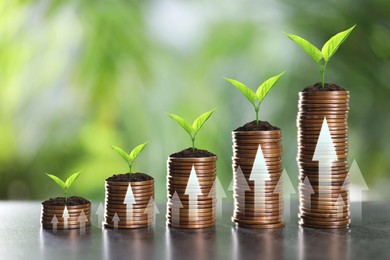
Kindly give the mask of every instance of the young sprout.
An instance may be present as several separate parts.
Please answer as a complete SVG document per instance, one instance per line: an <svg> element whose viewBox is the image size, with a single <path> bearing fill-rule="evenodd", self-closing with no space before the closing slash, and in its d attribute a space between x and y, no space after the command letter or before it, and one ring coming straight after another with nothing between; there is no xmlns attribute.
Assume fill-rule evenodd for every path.
<svg viewBox="0 0 390 260"><path fill-rule="evenodd" d="M173 119L190 135L192 143L192 148L194 151L195 147L195 142L196 136L198 132L203 125L209 118L213 113L215 110L214 108L213 110L206 112L201 115L194 121L192 125L190 124L182 118L181 117L174 114L168 114L168 116L169 116Z"/></svg>
<svg viewBox="0 0 390 260"><path fill-rule="evenodd" d="M258 126L259 120L259 118L258 114L260 106L263 100L268 93L271 89L285 72L281 73L268 79L261 84L258 88L256 92L256 93L251 89L242 83L238 81L233 79L225 78L225 80L229 82L239 90L250 102L253 106L256 114L256 123ZM256 101L258 101L257 105Z"/></svg>
<svg viewBox="0 0 390 260"><path fill-rule="evenodd" d="M139 154L145 147L148 143L148 142L141 144L136 147L128 154L123 150L120 148L116 146L112 146L112 150L113 149L118 152L119 155L125 160L129 167L129 173L132 173L132 166L135 160Z"/></svg>
<svg viewBox="0 0 390 260"><path fill-rule="evenodd" d="M64 192L65 202L67 201L67 195L70 188L73 182L77 179L81 172L82 171L80 171L71 175L65 182L61 180L61 179L54 175L46 173L46 175L50 178L56 183L58 184L63 191Z"/></svg>
<svg viewBox="0 0 390 260"><path fill-rule="evenodd" d="M330 59L338 49L341 44L347 39L349 35L355 27L355 25L350 28L335 35L328 40L322 47L321 51L315 46L308 41L298 36L286 33L287 37L288 37L299 45L314 61L318 64L322 78L322 87L326 86L325 85L325 71L328 63Z"/></svg>

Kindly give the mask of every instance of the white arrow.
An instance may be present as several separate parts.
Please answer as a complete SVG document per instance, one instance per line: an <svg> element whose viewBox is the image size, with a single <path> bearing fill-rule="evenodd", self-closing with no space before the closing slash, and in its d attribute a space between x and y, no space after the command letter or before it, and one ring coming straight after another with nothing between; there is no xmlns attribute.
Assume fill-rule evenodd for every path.
<svg viewBox="0 0 390 260"><path fill-rule="evenodd" d="M63 217L64 221L64 229L68 229L68 221L69 215L68 210L66 205L64 208L64 209L62 217Z"/></svg>
<svg viewBox="0 0 390 260"><path fill-rule="evenodd" d="M236 200L237 198L237 205L238 203L244 212L245 212L245 200L245 191L249 191L250 190L250 186L248 184L240 166L238 166L235 173L235 177L233 178L234 186L235 189L233 190L234 194L234 199ZM235 211L237 206L235 202Z"/></svg>
<svg viewBox="0 0 390 260"><path fill-rule="evenodd" d="M156 222L156 215L159 214L160 214L160 212L153 198L154 197L151 197L145 210L144 213L148 215L148 221L151 220L152 220L152 226L155 226Z"/></svg>
<svg viewBox="0 0 390 260"><path fill-rule="evenodd" d="M87 218L84 212L84 210L82 210L77 220L78 223L79 221L80 233L82 235L84 235L86 231L86 226Z"/></svg>
<svg viewBox="0 0 390 260"><path fill-rule="evenodd" d="M103 203L100 202L98 207L95 213L96 216L97 214L97 225L100 229L102 226L102 225L104 214L104 208Z"/></svg>
<svg viewBox="0 0 390 260"><path fill-rule="evenodd" d="M285 221L290 221L291 215L291 195L296 193L296 192L289 176L286 170L284 169L280 178L275 188L273 193L279 193L278 189L283 188L283 199L278 200L282 206L284 201L284 217Z"/></svg>
<svg viewBox="0 0 390 260"><path fill-rule="evenodd" d="M254 201L254 207L256 213L256 209L264 209L265 207L265 182L270 179L269 173L267 167L262 150L261 146L259 145L257 152L251 172L249 179L249 180L254 181L254 192L255 196Z"/></svg>
<svg viewBox="0 0 390 260"><path fill-rule="evenodd" d="M56 216L57 215L54 215L51 221L52 225L53 232L57 232L57 226L59 222Z"/></svg>
<svg viewBox="0 0 390 260"><path fill-rule="evenodd" d="M193 219L196 219L197 215L197 211L198 195L202 195L202 193L198 180L195 169L193 164L190 174L190 175L187 186L185 192L185 194L189 196L189 217Z"/></svg>
<svg viewBox="0 0 390 260"><path fill-rule="evenodd" d="M324 119L318 140L313 157L313 161L319 161L319 174L318 178L319 182L319 196L322 196L324 192L323 187L327 186L327 181L323 180L332 175L331 172L332 163L338 160L335 148L327 122L326 117Z"/></svg>
<svg viewBox="0 0 390 260"><path fill-rule="evenodd" d="M114 229L118 229L118 224L120 220L120 218L119 218L117 213L115 213L112 219L112 220L114 224Z"/></svg>
<svg viewBox="0 0 390 260"><path fill-rule="evenodd" d="M362 209L363 195L363 191L368 191L369 189L362 173L356 161L357 160L354 160L350 168L349 173L349 178L353 184L352 187L356 192L354 194L353 199L357 201L353 203L352 204L351 211L351 215L354 216L353 222L354 221L360 224L362 223ZM345 182L349 181L347 177Z"/></svg>
<svg viewBox="0 0 390 260"><path fill-rule="evenodd" d="M305 201L309 208L307 211L307 212L311 212L311 195L316 193L315 192L314 189L313 189L310 181L308 177L306 176L303 182L303 186L306 188L301 190L305 198Z"/></svg>
<svg viewBox="0 0 390 260"><path fill-rule="evenodd" d="M218 177L217 176L212 187L209 192L208 197L212 198L216 197L216 202L213 201L213 207L216 208L217 219L218 218L222 219L222 210L223 198L227 198L227 196L221 183Z"/></svg>
<svg viewBox="0 0 390 260"><path fill-rule="evenodd" d="M182 204L180 199L176 191L175 191L170 201L171 201L171 223L173 227L177 227L180 226L180 209L183 208L183 204Z"/></svg>
<svg viewBox="0 0 390 260"><path fill-rule="evenodd" d="M343 216L343 214L345 203L342 196L343 195L339 195L339 196L335 203L334 202L334 207L336 210L337 214L337 218L342 218Z"/></svg>
<svg viewBox="0 0 390 260"><path fill-rule="evenodd" d="M133 204L135 204L135 198L132 189L131 184L129 183L125 197L123 203L126 204L126 210L127 208L126 215L126 221L128 222L132 221L133 213Z"/></svg>

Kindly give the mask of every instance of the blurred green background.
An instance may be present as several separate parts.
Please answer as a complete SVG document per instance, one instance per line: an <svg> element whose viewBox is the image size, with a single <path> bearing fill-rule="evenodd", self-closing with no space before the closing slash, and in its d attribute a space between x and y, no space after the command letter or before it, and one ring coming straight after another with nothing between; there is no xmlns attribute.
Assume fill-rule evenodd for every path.
<svg viewBox="0 0 390 260"><path fill-rule="evenodd" d="M153 0L140 1L98 0L37 1L1 0L0 8L0 199L43 199L61 195L61 190L42 173L49 172L64 178L74 171L83 170L82 174L71 189L71 193L95 200L104 200L104 180L113 174L127 172L126 164L109 146L116 145L129 150L146 140L151 142L135 163L136 170L148 173L156 179L156 201L166 201L166 161L169 154L190 146L190 140L185 133L166 113L175 113L191 121L200 114L216 107L216 111L198 135L197 147L212 151L218 155L218 176L226 190L231 180L231 131L254 118L253 108L237 90L223 80L223 76L235 78L254 88L267 78L286 70L285 74L263 103L260 112L260 118L280 127L283 132L284 166L296 186L298 171L295 158L297 153L296 122L298 91L320 80L320 74L314 62L296 45L285 37L281 31L302 35L320 47L330 36L355 24L359 25L329 63L326 78L327 82L335 82L351 91L349 126L350 136L350 163L355 158L371 190L366 194L369 199L390 199L388 188L390 184L390 146L389 142L390 112L390 2L386 0L327 0L322 1L300 0L259 1Z"/></svg>

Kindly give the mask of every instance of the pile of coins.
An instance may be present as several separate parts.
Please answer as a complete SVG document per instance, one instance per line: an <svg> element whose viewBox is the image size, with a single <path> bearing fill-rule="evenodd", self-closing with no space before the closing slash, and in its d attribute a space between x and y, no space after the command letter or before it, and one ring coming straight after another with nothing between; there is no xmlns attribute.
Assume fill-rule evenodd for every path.
<svg viewBox="0 0 390 260"><path fill-rule="evenodd" d="M267 131L234 131L232 135L233 139L233 158L234 186L233 188L235 205L232 220L238 227L259 228L279 228L284 226L283 215L282 172L282 155L281 134L281 130L271 130ZM258 161L263 154L263 163L259 163Z"/></svg>
<svg viewBox="0 0 390 260"><path fill-rule="evenodd" d="M215 213L216 193L215 189L216 169L216 164L217 156L212 157L188 158L169 157L167 163L167 187L168 193L167 216L167 225L171 227L180 228L207 228L215 225Z"/></svg>
<svg viewBox="0 0 390 260"><path fill-rule="evenodd" d="M43 229L61 230L72 229L76 229L90 226L90 218L91 204L90 203L86 204L72 206L60 206L42 205L41 216L41 221ZM66 207L66 211L64 214L65 208Z"/></svg>
<svg viewBox="0 0 390 260"><path fill-rule="evenodd" d="M297 160L299 167L299 188L300 198L299 221L302 226L321 228L341 228L348 227L350 222L348 179L348 165L347 161L348 149L348 137L347 120L349 108L349 91L319 91L315 92L299 92L299 111L297 120L298 132L298 155ZM325 140L329 133L331 138ZM319 138L322 131L321 139Z"/></svg>
<svg viewBox="0 0 390 260"><path fill-rule="evenodd" d="M105 227L112 228L122 228L126 229L139 228L143 228L152 225L154 216L153 212L154 210L154 179L150 180L137 182L118 182L106 181L105 210ZM130 189L129 193L133 195L129 198L125 198L129 188Z"/></svg>

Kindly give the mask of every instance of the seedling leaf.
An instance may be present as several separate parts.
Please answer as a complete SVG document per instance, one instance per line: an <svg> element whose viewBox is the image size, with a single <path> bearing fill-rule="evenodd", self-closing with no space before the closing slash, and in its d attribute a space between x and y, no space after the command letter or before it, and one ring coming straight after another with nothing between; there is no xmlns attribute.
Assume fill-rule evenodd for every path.
<svg viewBox="0 0 390 260"><path fill-rule="evenodd" d="M195 143L196 135L199 130L212 114L215 110L214 108L213 110L206 112L201 115L194 121L192 125L189 124L189 123L179 116L173 114L169 114L167 115L174 119L177 123L179 123L182 128L190 135L192 143L192 148L195 149Z"/></svg>
<svg viewBox="0 0 390 260"><path fill-rule="evenodd" d="M286 33L284 34L288 35L286 36L295 42L304 50L305 50L308 55L317 63L323 58L323 53L315 46L308 41L299 36Z"/></svg>
<svg viewBox="0 0 390 260"><path fill-rule="evenodd" d="M225 78L225 80L229 82L239 90L252 104L256 101L256 94L248 87L244 84L234 79Z"/></svg>
<svg viewBox="0 0 390 260"><path fill-rule="evenodd" d="M61 180L61 179L54 175L46 173L46 175L50 178L61 187L61 188L64 192L66 190L66 186L65 182Z"/></svg>
<svg viewBox="0 0 390 260"><path fill-rule="evenodd" d="M120 148L116 146L111 146L112 149L118 152L119 155L127 162L131 161L130 160L130 158L129 154L128 154L123 150Z"/></svg>
<svg viewBox="0 0 390 260"><path fill-rule="evenodd" d="M277 82L285 72L283 72L271 78L270 78L260 85L256 92L256 95L260 102L264 101L263 100L270 90Z"/></svg>
<svg viewBox="0 0 390 260"><path fill-rule="evenodd" d="M169 116L177 122L189 135L192 135L193 130L191 125L188 123L182 118L181 117L174 114L168 114L168 116Z"/></svg>
<svg viewBox="0 0 390 260"><path fill-rule="evenodd" d="M200 116L193 122L192 127L194 133L192 134L196 135L197 133L203 125L209 118L213 113L216 110L214 109L210 111L204 113Z"/></svg>
<svg viewBox="0 0 390 260"><path fill-rule="evenodd" d="M77 179L81 172L81 171L78 172L73 174L66 180L65 185L66 189L69 189L73 182Z"/></svg>
<svg viewBox="0 0 390 260"><path fill-rule="evenodd" d="M134 161L142 150L143 150L148 143L148 142L141 144L134 148L131 152L129 156L129 159L132 161Z"/></svg>
<svg viewBox="0 0 390 260"><path fill-rule="evenodd" d="M329 60L338 49L341 44L346 40L356 25L355 25L350 28L335 35L328 40L324 45L321 51L324 58L325 62L328 62Z"/></svg>

